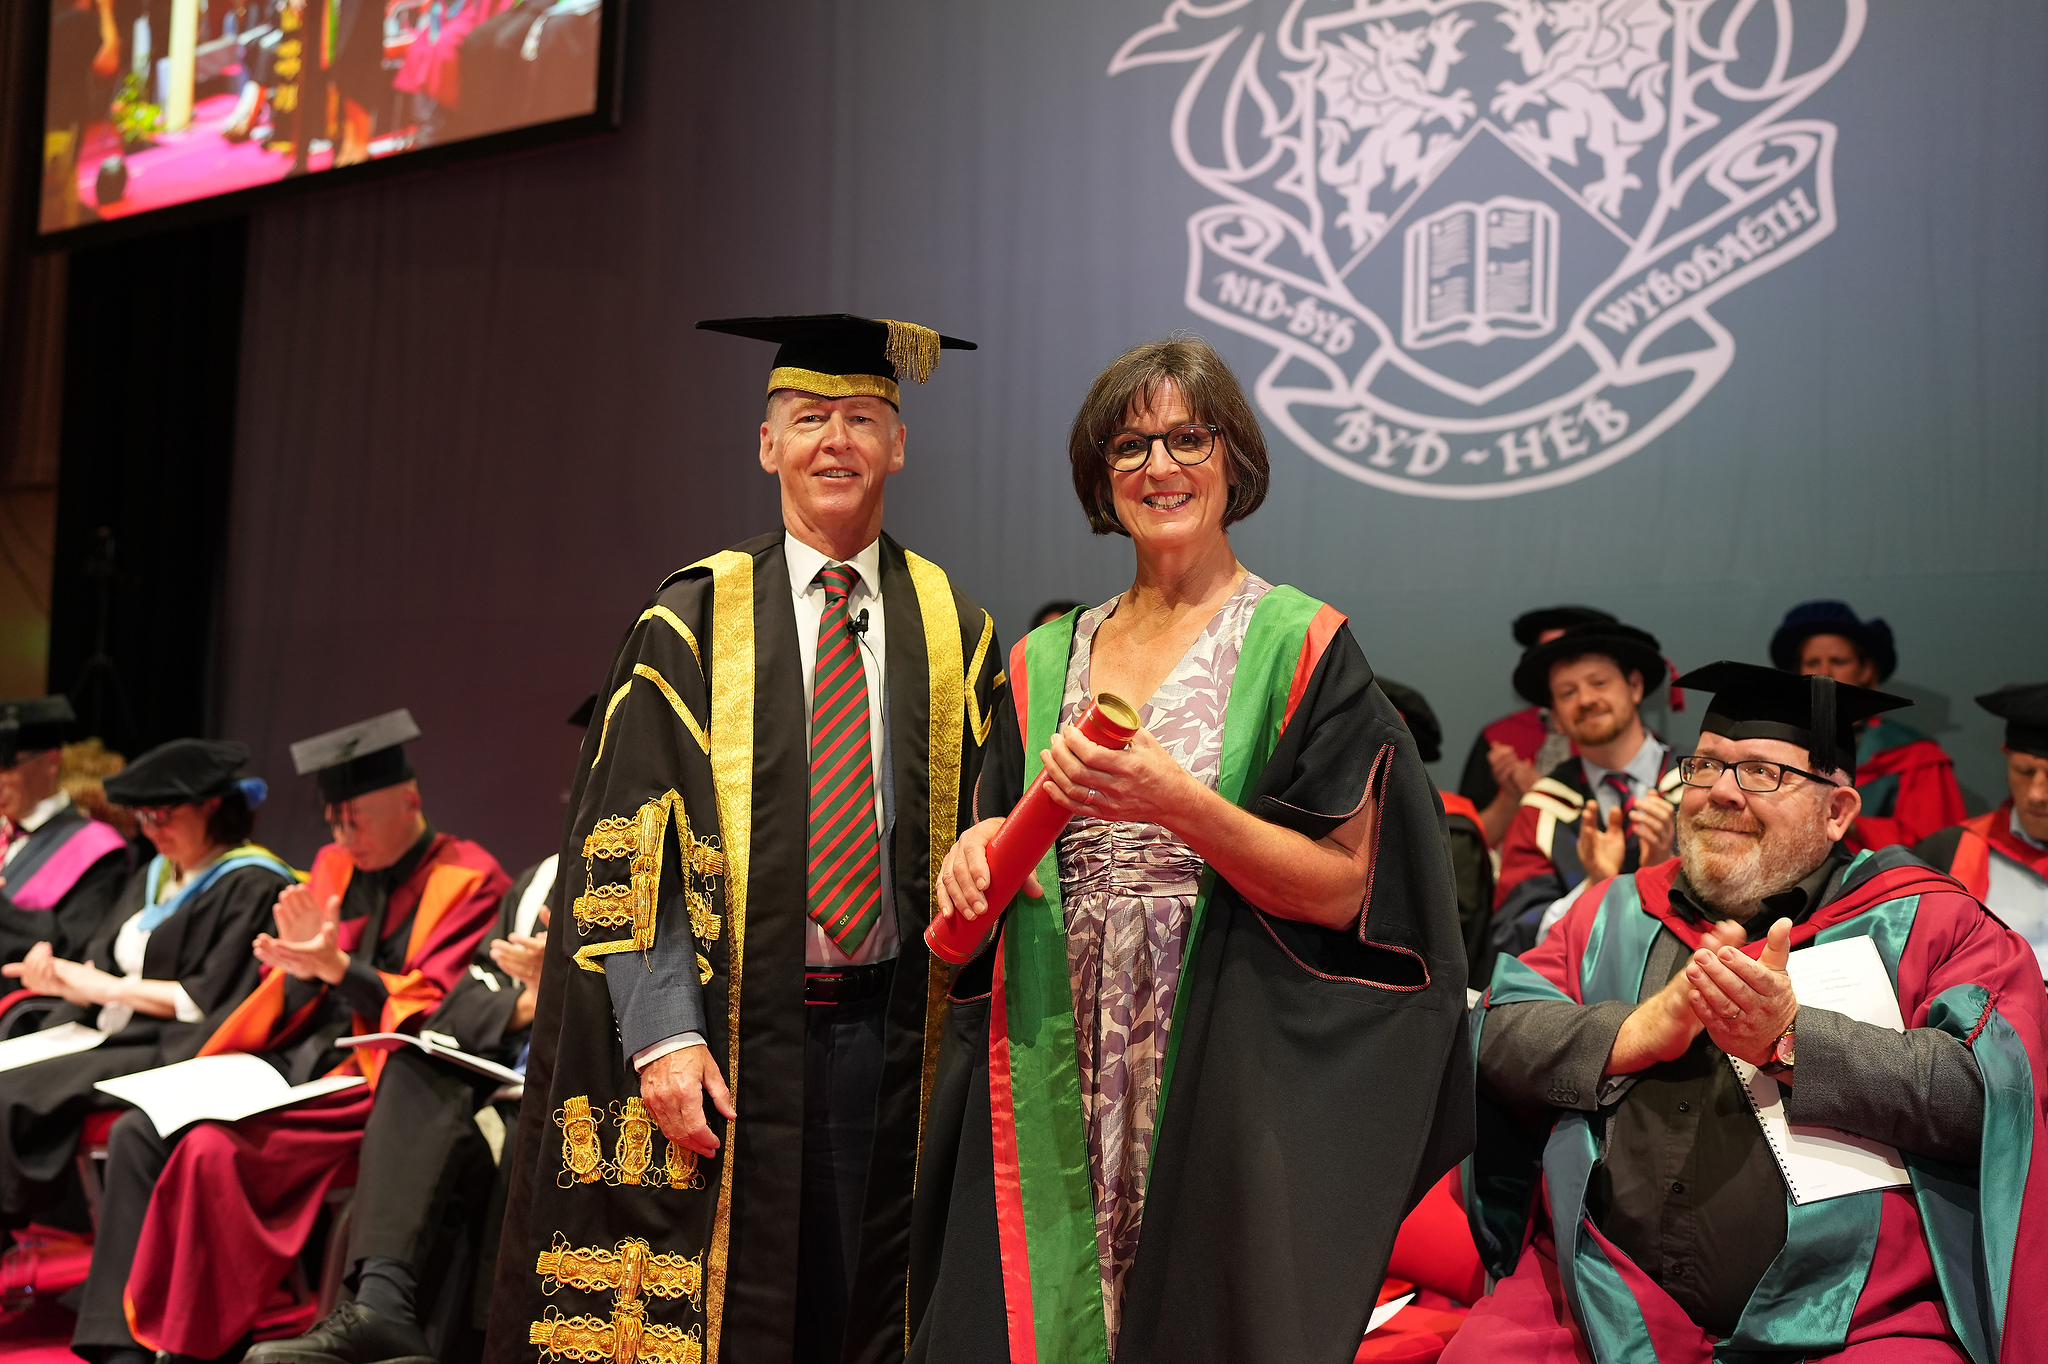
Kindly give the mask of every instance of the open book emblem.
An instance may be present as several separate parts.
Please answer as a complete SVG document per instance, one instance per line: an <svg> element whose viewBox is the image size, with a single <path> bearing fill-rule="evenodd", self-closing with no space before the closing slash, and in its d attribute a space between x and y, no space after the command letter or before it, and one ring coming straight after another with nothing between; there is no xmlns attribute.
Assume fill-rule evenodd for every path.
<svg viewBox="0 0 2048 1364"><path fill-rule="evenodd" d="M1556 329L1558 214L1546 203L1501 195L1480 203L1460 201L1414 223L1406 233L1403 312L1403 345L1416 350L1456 341L1482 346L1497 336L1544 337Z"/></svg>
<svg viewBox="0 0 2048 1364"><path fill-rule="evenodd" d="M1832 169L1837 127L1799 109L1846 61L1864 28L1867 0L1832 7L1712 5L1676 0L1167 0L1159 17L1116 50L1107 74L1152 81L1180 69L1157 93L1172 109L1172 154L1211 199L1189 217L1185 307L1262 345L1252 396L1273 428L1306 454L1357 481L1413 495L1466 499L1518 494L1573 481L1626 458L1685 417L1735 362L1735 338L1711 310L1718 301L1821 243L1836 227Z"/></svg>

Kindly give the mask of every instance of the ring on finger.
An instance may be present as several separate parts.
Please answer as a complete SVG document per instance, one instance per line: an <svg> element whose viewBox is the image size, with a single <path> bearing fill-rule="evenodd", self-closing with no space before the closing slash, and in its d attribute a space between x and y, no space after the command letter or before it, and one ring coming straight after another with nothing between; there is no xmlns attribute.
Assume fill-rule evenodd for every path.
<svg viewBox="0 0 2048 1364"><path fill-rule="evenodd" d="M1081 798L1083 803L1093 803L1096 797L1096 792L1093 788L1081 787Z"/></svg>

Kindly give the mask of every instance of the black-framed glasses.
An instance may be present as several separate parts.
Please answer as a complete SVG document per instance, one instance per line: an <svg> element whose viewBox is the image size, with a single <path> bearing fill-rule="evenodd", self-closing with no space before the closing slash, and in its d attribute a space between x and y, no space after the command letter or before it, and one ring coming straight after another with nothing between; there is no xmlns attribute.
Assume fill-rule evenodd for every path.
<svg viewBox="0 0 2048 1364"><path fill-rule="evenodd" d="M1183 466L1197 466L1212 457L1220 426L1209 424L1186 423L1164 432L1146 433L1131 429L1119 429L1097 443L1109 465L1117 472L1130 472L1142 468L1149 460L1153 442L1164 442L1170 457Z"/></svg>
<svg viewBox="0 0 2048 1364"><path fill-rule="evenodd" d="M1709 757L1689 756L1679 760L1678 767L1681 780L1685 785L1711 789L1724 771L1733 770L1739 790L1757 794L1774 792L1782 786L1785 774L1790 773L1827 786L1840 786L1838 782L1808 771L1780 763L1762 760L1745 760L1731 763Z"/></svg>

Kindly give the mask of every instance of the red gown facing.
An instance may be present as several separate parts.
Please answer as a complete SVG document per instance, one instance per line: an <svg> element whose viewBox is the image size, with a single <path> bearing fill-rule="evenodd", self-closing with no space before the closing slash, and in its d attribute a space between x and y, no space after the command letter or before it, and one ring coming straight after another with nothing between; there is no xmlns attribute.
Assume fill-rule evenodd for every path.
<svg viewBox="0 0 2048 1364"><path fill-rule="evenodd" d="M126 1308L132 1334L150 1348L208 1359L223 1354L253 1328L266 1300L304 1247L328 1190L353 1184L357 1153L385 1053L359 1050L332 1073L367 1075L368 1084L234 1123L198 1123L175 1147L152 1196L127 1286ZM380 1017L352 1016L355 1032L412 1030L462 976L479 941L489 931L509 880L493 857L475 844L439 833L413 873L391 892L384 922L393 929L412 922L401 973L379 972L389 993ZM318 1008L318 1000L284 1017L286 974L269 970L260 986L220 1027L199 1054L262 1053L288 1045ZM316 857L310 885L322 903L344 892L355 868L339 845L329 845ZM367 920L353 919L340 924L342 950L356 952Z"/></svg>

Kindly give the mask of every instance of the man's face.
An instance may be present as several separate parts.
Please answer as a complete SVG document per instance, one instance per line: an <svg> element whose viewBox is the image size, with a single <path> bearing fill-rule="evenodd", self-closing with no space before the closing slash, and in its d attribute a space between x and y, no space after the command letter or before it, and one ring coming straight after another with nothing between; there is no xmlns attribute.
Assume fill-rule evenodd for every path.
<svg viewBox="0 0 2048 1364"><path fill-rule="evenodd" d="M1625 676L1615 661L1603 655L1587 655L1554 664L1550 671L1551 709L1561 731L1580 747L1594 747L1613 741L1627 731L1635 717L1644 692L1641 675L1631 672Z"/></svg>
<svg viewBox="0 0 2048 1364"><path fill-rule="evenodd" d="M1862 802L1853 787L1829 786L1788 772L1780 789L1765 794L1741 790L1731 767L1711 788L1684 786L1679 805L1675 840L1687 879L1712 906L1723 909L1752 906L1764 898L1797 885L1827 857L1831 845L1844 835ZM1735 740L1703 732L1693 752L1731 764L1758 759L1808 769L1810 761L1807 749L1787 742L1761 739Z"/></svg>
<svg viewBox="0 0 2048 1364"><path fill-rule="evenodd" d="M2007 749L2006 753L2008 785L2021 826L2028 836L2039 841L2048 841L2048 757Z"/></svg>
<svg viewBox="0 0 2048 1364"><path fill-rule="evenodd" d="M347 852L358 870L379 871L396 863L412 845L419 835L420 798L416 782L408 781L326 807L325 815L336 842Z"/></svg>
<svg viewBox="0 0 2048 1364"><path fill-rule="evenodd" d="M760 431L762 468L779 476L785 524L794 532L813 531L805 540L858 538L863 546L880 529L885 479L904 466L906 430L894 407L879 397L863 396L833 399L790 391L777 393Z"/></svg>
<svg viewBox="0 0 2048 1364"><path fill-rule="evenodd" d="M62 757L60 749L49 749L19 754L13 767L0 768L0 816L17 822L28 816L40 802L57 792Z"/></svg>
<svg viewBox="0 0 2048 1364"><path fill-rule="evenodd" d="M1879 681L1876 665L1865 657L1854 643L1846 637L1835 634L1816 634L1808 638L1801 646L1799 672L1803 675L1823 674L1832 677L1839 682L1860 687L1875 687Z"/></svg>

